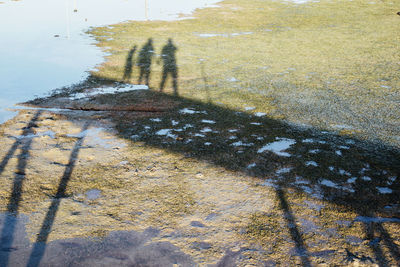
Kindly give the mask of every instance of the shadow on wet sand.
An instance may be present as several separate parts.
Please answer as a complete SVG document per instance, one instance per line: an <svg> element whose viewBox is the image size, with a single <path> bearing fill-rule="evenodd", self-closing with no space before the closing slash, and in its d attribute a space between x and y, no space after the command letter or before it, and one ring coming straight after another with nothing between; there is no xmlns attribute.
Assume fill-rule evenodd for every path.
<svg viewBox="0 0 400 267"><path fill-rule="evenodd" d="M9 195L8 201L6 217L5 217L1 233L0 246L1 247L0 254L0 266L7 266L9 259L9 253L13 251L14 232L18 222L17 219L20 202L22 199L22 190L29 157L29 153L33 140L32 136L35 133L34 128L39 127L36 123L42 111L37 111L29 123L23 129L22 135L17 138L2 161L0 167L0 174L3 172L10 159L13 157L17 149L20 148L20 153L17 157L18 160L10 196Z"/></svg>

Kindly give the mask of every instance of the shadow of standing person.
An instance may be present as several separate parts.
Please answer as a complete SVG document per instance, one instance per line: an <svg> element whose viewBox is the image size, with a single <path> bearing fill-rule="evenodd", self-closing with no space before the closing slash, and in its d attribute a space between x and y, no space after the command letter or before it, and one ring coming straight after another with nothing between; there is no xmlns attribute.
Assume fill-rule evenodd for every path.
<svg viewBox="0 0 400 267"><path fill-rule="evenodd" d="M135 44L134 47L130 50L126 59L126 61L124 70L123 81L128 82L129 82L130 79L132 74L133 64L133 57L135 52L137 48L137 47Z"/></svg>
<svg viewBox="0 0 400 267"><path fill-rule="evenodd" d="M149 86L149 82L151 69L152 58L154 53L153 43L152 38L149 38L146 44L144 45L139 53L138 60L138 65L140 69L140 73L138 81L138 84L141 84L143 78L145 79L145 83L148 87Z"/></svg>
<svg viewBox="0 0 400 267"><path fill-rule="evenodd" d="M176 61L175 53L177 49L172 42L172 38L168 39L168 43L162 48L161 57L163 61L163 69L162 78L160 86L160 91L162 92L164 88L166 80L169 74L170 75L171 75L173 80L172 80L174 92L174 95L178 95L178 85L177 87L178 71Z"/></svg>

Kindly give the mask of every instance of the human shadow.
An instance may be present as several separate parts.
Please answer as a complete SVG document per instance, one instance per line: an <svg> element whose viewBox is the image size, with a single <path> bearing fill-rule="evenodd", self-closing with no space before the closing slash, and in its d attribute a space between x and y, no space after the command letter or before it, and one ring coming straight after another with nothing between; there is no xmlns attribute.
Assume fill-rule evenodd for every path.
<svg viewBox="0 0 400 267"><path fill-rule="evenodd" d="M124 82L128 82L130 81L133 69L134 62L133 61L134 55L137 48L137 47L135 44L130 50L126 59L124 70L123 80Z"/></svg>
<svg viewBox="0 0 400 267"><path fill-rule="evenodd" d="M160 86L160 92L164 91L165 84L168 76L171 76L172 80L172 84L174 92L174 95L177 96L178 94L178 69L176 61L176 58L175 54L177 50L177 48L173 43L172 39L170 38L167 43L162 49L161 54L161 58L163 62L163 66L162 75Z"/></svg>
<svg viewBox="0 0 400 267"><path fill-rule="evenodd" d="M9 161L13 156L18 148L20 148L20 152L18 156L17 168L15 173L12 190L8 201L6 217L3 224L0 241L0 245L1 249L0 254L0 266L7 266L9 261L9 256L13 249L12 246L14 239L14 233L17 222L17 218L20 202L22 199L22 190L24 181L26 177L26 170L29 157L29 151L31 148L35 132L34 128L39 127L36 123L41 114L41 111L37 111L28 124L28 125L23 128L22 136L16 137L16 140L2 161L0 167L0 174L1 174Z"/></svg>
<svg viewBox="0 0 400 267"><path fill-rule="evenodd" d="M62 176L56 193L53 198L50 206L44 219L40 230L38 234L32 250L28 261L27 266L31 267L35 266L39 266L40 262L44 255L46 248L46 244L48 237L51 232L53 224L57 214L58 209L62 199L66 197L66 192L67 186L73 172L79 152L84 140L84 136L90 124L91 123L86 122L82 128L81 132L74 146L70 155L69 161Z"/></svg>
<svg viewBox="0 0 400 267"><path fill-rule="evenodd" d="M150 37L147 42L142 48L139 53L138 58L138 62L137 64L140 69L139 77L138 80L138 84L141 84L142 80L144 79L146 85L149 86L150 77L152 60L154 53L153 41Z"/></svg>

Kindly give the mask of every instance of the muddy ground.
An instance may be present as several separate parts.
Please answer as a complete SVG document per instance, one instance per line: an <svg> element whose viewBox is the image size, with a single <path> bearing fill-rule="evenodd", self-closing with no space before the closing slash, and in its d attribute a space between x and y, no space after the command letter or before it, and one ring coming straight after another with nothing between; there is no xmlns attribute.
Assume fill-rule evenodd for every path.
<svg viewBox="0 0 400 267"><path fill-rule="evenodd" d="M98 95L77 99L66 96L34 100L12 120L1 126L0 168L1 246L1 266L66 266L117 266L294 266L394 266L400 264L400 212L399 207L398 150L381 144L373 144L350 137L282 123L259 114L255 115L146 90L138 90L114 95Z"/></svg>

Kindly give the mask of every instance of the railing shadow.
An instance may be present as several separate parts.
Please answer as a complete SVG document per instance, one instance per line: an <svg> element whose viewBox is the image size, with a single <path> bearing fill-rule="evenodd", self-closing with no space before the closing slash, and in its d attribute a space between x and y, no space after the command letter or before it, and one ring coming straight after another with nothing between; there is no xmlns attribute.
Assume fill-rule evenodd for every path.
<svg viewBox="0 0 400 267"><path fill-rule="evenodd" d="M379 264L379 266L391 266L387 259L384 255L383 246L381 243L383 243L398 266L400 266L400 251L399 247L387 231L383 225L382 221L378 220L374 220L374 215L368 212L368 216L362 216L364 219L364 232L369 246L374 253L375 257Z"/></svg>
<svg viewBox="0 0 400 267"><path fill-rule="evenodd" d="M283 211L284 217L286 221L287 227L290 233L291 238L295 243L296 255L300 257L303 266L310 267L311 265L309 258L309 254L307 248L303 239L300 231L296 224L296 219L285 196L285 194L282 188L278 187L276 190L277 197L278 197L281 210Z"/></svg>
<svg viewBox="0 0 400 267"><path fill-rule="evenodd" d="M84 136L79 136L71 152L69 160L61 179L56 193L52 200L51 204L43 221L40 231L37 236L36 242L34 243L32 251L29 258L27 266L31 267L35 266L39 266L40 262L44 255L46 247L46 243L50 233L60 205L62 198L66 198L66 192L67 186L73 172L79 152L84 140ZM81 135L83 135L88 128L90 124L86 122L81 131Z"/></svg>
<svg viewBox="0 0 400 267"><path fill-rule="evenodd" d="M15 170L15 174L10 196L8 201L6 218L5 218L1 234L0 244L1 248L0 255L0 266L7 266L9 261L9 256L13 249L12 246L14 239L14 233L17 222L17 218L20 202L22 199L22 189L25 178L25 174L29 157L29 153L33 140L33 136L35 133L34 128L38 127L36 123L41 114L41 111L37 111L26 127L23 128L22 135L18 137L1 162L0 170L0 174L3 172L8 162L13 156L18 148L20 148L20 153L18 156L17 169Z"/></svg>

